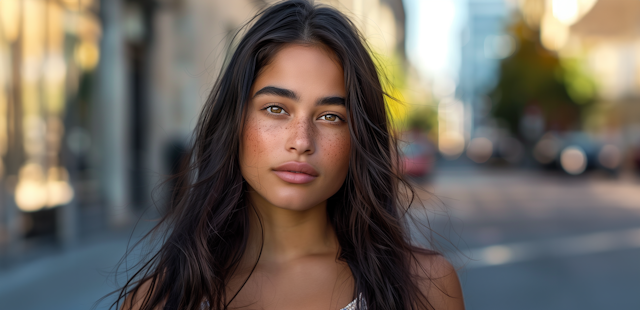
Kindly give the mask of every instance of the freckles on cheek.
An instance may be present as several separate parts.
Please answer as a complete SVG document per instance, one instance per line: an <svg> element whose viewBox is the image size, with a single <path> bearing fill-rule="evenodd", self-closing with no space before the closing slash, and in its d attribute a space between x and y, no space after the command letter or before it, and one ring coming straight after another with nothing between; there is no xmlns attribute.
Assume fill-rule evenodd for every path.
<svg viewBox="0 0 640 310"><path fill-rule="evenodd" d="M243 152L244 164L256 168L262 166L260 161L265 158L262 156L267 154L269 146L273 144L273 127L256 120L252 120L246 125L245 132L243 139Z"/></svg>
<svg viewBox="0 0 640 310"><path fill-rule="evenodd" d="M242 164L246 166L255 166L255 162L256 156L259 151L259 149L255 142L259 140L258 134L259 132L256 127L252 122L248 122L244 129L244 133L242 139Z"/></svg>
<svg viewBox="0 0 640 310"><path fill-rule="evenodd" d="M350 154L350 137L348 133L333 133L326 141L326 148L327 160L332 163L336 164L337 163L343 166L348 165Z"/></svg>

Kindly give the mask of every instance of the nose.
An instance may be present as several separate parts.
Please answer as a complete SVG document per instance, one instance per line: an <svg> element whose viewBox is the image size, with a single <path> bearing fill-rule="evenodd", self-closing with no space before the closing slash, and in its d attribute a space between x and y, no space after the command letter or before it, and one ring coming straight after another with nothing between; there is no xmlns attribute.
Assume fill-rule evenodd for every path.
<svg viewBox="0 0 640 310"><path fill-rule="evenodd" d="M291 123L291 125L286 129L291 132L289 132L289 137L285 146L288 151L294 151L300 155L305 154L310 155L314 153L315 149L315 129L311 121L307 119L300 119Z"/></svg>

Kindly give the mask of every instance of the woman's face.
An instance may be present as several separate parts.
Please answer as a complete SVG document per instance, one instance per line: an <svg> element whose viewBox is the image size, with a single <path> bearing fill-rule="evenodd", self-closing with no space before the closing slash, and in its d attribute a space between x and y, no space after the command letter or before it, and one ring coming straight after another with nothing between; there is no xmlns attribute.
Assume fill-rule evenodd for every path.
<svg viewBox="0 0 640 310"><path fill-rule="evenodd" d="M255 203L267 204L286 209L302 211L321 204L338 191L344 182L348 171L350 148L350 132L346 121L345 92L343 70L330 52L318 46L288 45L278 52L268 66L264 67L252 87L250 100L247 107L240 151L241 174L250 186L250 194Z"/></svg>

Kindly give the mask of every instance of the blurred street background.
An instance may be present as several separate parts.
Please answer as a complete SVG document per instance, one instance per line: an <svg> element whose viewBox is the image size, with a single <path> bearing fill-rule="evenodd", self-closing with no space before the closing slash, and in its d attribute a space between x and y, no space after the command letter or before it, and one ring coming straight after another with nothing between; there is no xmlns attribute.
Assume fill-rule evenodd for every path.
<svg viewBox="0 0 640 310"><path fill-rule="evenodd" d="M402 102L387 101L401 141L403 172L426 190L419 196L429 211L429 225L446 239L445 252L458 269L468 309L640 309L640 0L316 0L338 8L354 20L368 40L380 68L388 76L387 90ZM125 252L162 214L170 184L160 183L178 167L200 109L222 67L234 33L258 11L274 1L262 0L0 0L0 281L0 309L90 309L94 302L117 287L114 268ZM96 308L107 309L110 298Z"/></svg>

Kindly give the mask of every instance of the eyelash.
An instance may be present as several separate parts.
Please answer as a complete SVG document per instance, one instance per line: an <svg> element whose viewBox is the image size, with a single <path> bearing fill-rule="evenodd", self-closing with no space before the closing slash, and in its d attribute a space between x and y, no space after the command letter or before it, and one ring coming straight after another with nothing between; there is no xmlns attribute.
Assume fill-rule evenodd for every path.
<svg viewBox="0 0 640 310"><path fill-rule="evenodd" d="M336 117L339 121L344 121L341 117L336 114L327 113L329 114L325 114L319 117L319 118L331 115ZM328 122L337 123L337 121L336 121L330 121Z"/></svg>
<svg viewBox="0 0 640 310"><path fill-rule="evenodd" d="M261 109L268 111L266 112L274 115L288 114L284 108L279 105L273 104ZM325 117L330 115L334 116L339 120L344 122L344 119L338 115L337 114L327 113L328 114L321 115L319 118ZM283 113L275 113L270 111L270 107L271 109L272 107L281 108ZM330 121L328 122L337 123L337 121L336 121Z"/></svg>
<svg viewBox="0 0 640 310"><path fill-rule="evenodd" d="M283 107L282 107L278 105L272 104L262 109L262 110L266 110L268 113L276 115L287 114L288 114ZM283 110L281 111L285 113L276 113L270 111L270 107L271 108L274 107L282 109Z"/></svg>

